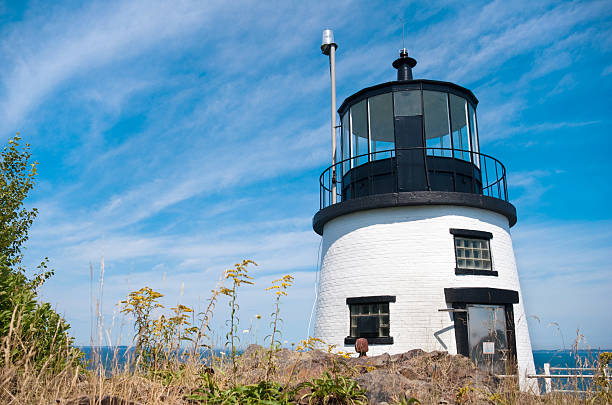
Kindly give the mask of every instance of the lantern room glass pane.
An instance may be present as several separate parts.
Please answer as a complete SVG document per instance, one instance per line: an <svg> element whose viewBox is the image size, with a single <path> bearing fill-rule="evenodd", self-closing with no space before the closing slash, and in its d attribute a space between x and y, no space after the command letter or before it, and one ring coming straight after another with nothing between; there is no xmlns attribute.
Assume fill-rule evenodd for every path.
<svg viewBox="0 0 612 405"><path fill-rule="evenodd" d="M343 176L350 168L350 161L348 160L350 157L350 151L349 130L350 132L349 117L351 116L347 113L341 118L342 126L341 146L342 152L342 160L344 161L342 165L342 170Z"/></svg>
<svg viewBox="0 0 612 405"><path fill-rule="evenodd" d="M352 156L352 167L360 165L368 161L368 122L366 104L366 100L364 100L351 107L351 134ZM364 155L366 156L357 157L360 155Z"/></svg>
<svg viewBox="0 0 612 405"><path fill-rule="evenodd" d="M439 156L451 157L451 141L449 131L449 121L447 93L423 90L424 115L426 142L427 148L448 148L448 150L432 149L428 149L427 153L430 155Z"/></svg>
<svg viewBox="0 0 612 405"><path fill-rule="evenodd" d="M470 160L469 151L470 150L468 128L468 120L467 101L463 98L450 93L450 111L454 153L454 157L469 161Z"/></svg>
<svg viewBox="0 0 612 405"><path fill-rule="evenodd" d="M476 127L476 113L473 107L468 103L468 109L470 125L470 139L471 151L478 153L479 149L478 137ZM472 160L476 165L478 167L480 167L480 156L473 153Z"/></svg>
<svg viewBox="0 0 612 405"><path fill-rule="evenodd" d="M370 124L372 160L378 160L388 158L393 156L393 150L395 149L394 138L393 104L392 93L385 93L368 99ZM390 151L388 152L381 152L382 151Z"/></svg>
<svg viewBox="0 0 612 405"><path fill-rule="evenodd" d="M410 91L399 91L394 93L394 116L418 116L422 115L421 98L421 92L418 90L414 90Z"/></svg>

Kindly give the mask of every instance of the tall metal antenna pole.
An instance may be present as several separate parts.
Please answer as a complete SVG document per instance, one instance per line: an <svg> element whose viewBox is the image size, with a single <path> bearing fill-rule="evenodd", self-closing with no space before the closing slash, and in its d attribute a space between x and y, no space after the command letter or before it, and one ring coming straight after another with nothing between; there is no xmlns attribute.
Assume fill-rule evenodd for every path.
<svg viewBox="0 0 612 405"><path fill-rule="evenodd" d="M332 29L327 29L323 31L321 49L323 54L329 55L331 83L331 126L332 148L332 176L331 183L332 204L337 203L337 187L336 160L336 97L335 74L335 52L338 46L334 41L334 35Z"/></svg>

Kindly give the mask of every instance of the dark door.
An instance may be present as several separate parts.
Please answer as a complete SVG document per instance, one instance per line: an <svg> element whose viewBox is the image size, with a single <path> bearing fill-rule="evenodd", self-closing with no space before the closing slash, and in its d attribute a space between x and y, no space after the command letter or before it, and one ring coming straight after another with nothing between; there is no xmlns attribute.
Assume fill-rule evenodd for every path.
<svg viewBox="0 0 612 405"><path fill-rule="evenodd" d="M425 161L425 149L401 150L403 148L423 148L423 120L421 115L416 116L401 116L395 117L395 136L397 152L398 178L398 183L399 191L422 191L427 190L427 183Z"/></svg>

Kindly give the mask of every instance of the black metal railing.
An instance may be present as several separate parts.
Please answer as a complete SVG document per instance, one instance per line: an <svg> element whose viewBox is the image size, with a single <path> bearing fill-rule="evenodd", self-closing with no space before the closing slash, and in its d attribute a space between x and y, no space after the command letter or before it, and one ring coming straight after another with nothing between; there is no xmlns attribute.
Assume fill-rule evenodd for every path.
<svg viewBox="0 0 612 405"><path fill-rule="evenodd" d="M320 208L322 209L339 202L368 195L407 191L447 191L464 192L482 195L508 201L506 174L505 166L498 160L488 155L471 151L447 148L415 147L413 148L399 148L363 154L340 161L326 169L320 176ZM336 197L334 202L333 196L334 192Z"/></svg>

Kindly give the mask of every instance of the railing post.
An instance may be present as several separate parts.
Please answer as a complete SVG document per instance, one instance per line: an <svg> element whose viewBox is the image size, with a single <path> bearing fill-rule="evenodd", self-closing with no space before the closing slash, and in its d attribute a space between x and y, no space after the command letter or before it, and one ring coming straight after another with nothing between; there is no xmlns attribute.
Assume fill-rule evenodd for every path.
<svg viewBox="0 0 612 405"><path fill-rule="evenodd" d="M399 193L399 169L398 164L399 166L399 161L397 145L394 145L394 149L395 153L394 154L395 160L395 164L394 168L395 172L394 174L395 182L395 192Z"/></svg>
<svg viewBox="0 0 612 405"><path fill-rule="evenodd" d="M325 198L325 170L321 175L319 179L320 195L320 209L321 209L325 208L324 204Z"/></svg>
<svg viewBox="0 0 612 405"><path fill-rule="evenodd" d="M488 175L487 164L487 160L485 156L483 159L484 163L484 167L486 182L486 188L484 188L483 191L483 195L487 195L490 196L490 194L486 194L489 193L490 193L489 186ZM485 189L487 190L487 193L485 193L484 192Z"/></svg>
<svg viewBox="0 0 612 405"><path fill-rule="evenodd" d="M505 171L504 169L503 180L504 196L504 200L507 201L508 201L508 192L506 178Z"/></svg>
<svg viewBox="0 0 612 405"><path fill-rule="evenodd" d="M327 193L326 206L332 205L330 204L333 200L333 194L332 181L333 165L332 167L332 172L327 172L328 185L326 195Z"/></svg>
<svg viewBox="0 0 612 405"><path fill-rule="evenodd" d="M374 194L374 189L373 172L372 174L373 168L373 164L374 160L372 155L371 152L368 152L368 163L367 161L368 167L368 187L367 191L368 195L370 195ZM368 143L368 151L370 148L370 143Z"/></svg>
<svg viewBox="0 0 612 405"><path fill-rule="evenodd" d="M424 166L425 176L427 187L427 191L431 191L431 187L429 175L427 159L427 152L428 150L426 146L423 150Z"/></svg>
<svg viewBox="0 0 612 405"><path fill-rule="evenodd" d="M547 393L551 393L552 391L552 387L551 378L545 378L545 392ZM544 374L548 376L550 376L550 363L544 363Z"/></svg>
<svg viewBox="0 0 612 405"><path fill-rule="evenodd" d="M499 162L495 161L495 168L497 187L498 191L497 196L497 198L501 199L500 182L498 171L498 163Z"/></svg>

